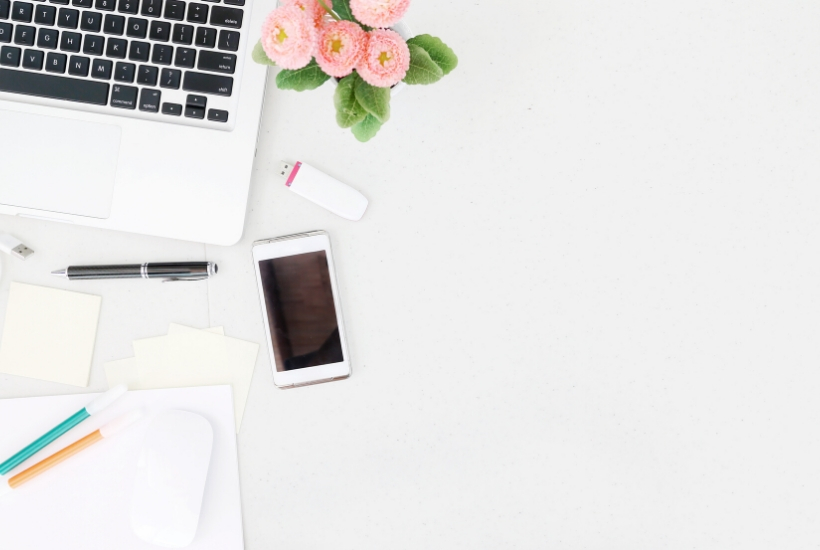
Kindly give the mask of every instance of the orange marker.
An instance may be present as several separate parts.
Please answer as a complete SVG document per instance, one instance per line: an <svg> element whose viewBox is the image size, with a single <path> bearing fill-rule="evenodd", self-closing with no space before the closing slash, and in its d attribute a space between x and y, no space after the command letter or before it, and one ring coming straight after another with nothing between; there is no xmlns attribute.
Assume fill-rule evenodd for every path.
<svg viewBox="0 0 820 550"><path fill-rule="evenodd" d="M118 418L86 436L17 474L7 479L0 477L0 495L10 491L16 488L97 442L129 426L140 419L143 415L143 410L136 410Z"/></svg>

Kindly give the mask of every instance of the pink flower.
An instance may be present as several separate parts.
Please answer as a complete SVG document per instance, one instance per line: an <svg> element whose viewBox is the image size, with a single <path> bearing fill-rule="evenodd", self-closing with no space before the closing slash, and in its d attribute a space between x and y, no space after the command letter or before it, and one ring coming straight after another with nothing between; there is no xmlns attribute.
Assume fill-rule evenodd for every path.
<svg viewBox="0 0 820 550"><path fill-rule="evenodd" d="M377 29L368 33L368 42L363 58L356 68L360 76L371 85L379 87L390 87L401 81L405 76L410 64L410 54L408 46L402 37L393 30Z"/></svg>
<svg viewBox="0 0 820 550"><path fill-rule="evenodd" d="M381 28L390 27L399 21L405 14L410 4L410 0L350 0L350 7L356 19L367 26Z"/></svg>
<svg viewBox="0 0 820 550"><path fill-rule="evenodd" d="M359 25L351 21L339 21L326 24L319 32L318 43L316 55L316 60L322 70L331 76L340 78L349 75L363 56L367 42L367 34Z"/></svg>
<svg viewBox="0 0 820 550"><path fill-rule="evenodd" d="M318 0L283 0L279 3L283 6L295 6L299 8L310 16L317 27L322 26L324 17L327 13L325 9L319 4ZM325 2L329 8L333 8L332 0L325 0Z"/></svg>
<svg viewBox="0 0 820 550"><path fill-rule="evenodd" d="M317 32L312 19L297 6L284 6L273 10L268 16L263 24L261 41L265 52L271 60L284 69L298 69L307 65L310 61L315 50Z"/></svg>

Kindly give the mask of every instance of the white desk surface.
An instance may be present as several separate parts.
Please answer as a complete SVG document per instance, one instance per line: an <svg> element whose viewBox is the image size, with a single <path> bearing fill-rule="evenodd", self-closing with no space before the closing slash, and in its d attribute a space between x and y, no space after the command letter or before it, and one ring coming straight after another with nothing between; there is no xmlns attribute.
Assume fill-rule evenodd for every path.
<svg viewBox="0 0 820 550"><path fill-rule="evenodd" d="M12 279L102 294L104 300L89 392L106 389L103 362L130 356L132 339L163 334L171 321L195 326L224 325L228 335L265 343L249 252L252 240L326 228L333 238L354 369L349 381L289 391L274 389L266 352L259 356L239 444L244 524L248 550L475 548L652 549L814 548L820 538L820 399L820 260L820 35L818 2L560 2L415 0L407 19L415 32L441 36L460 54L460 68L435 86L411 88L394 100L392 121L366 146L335 126L331 86L302 94L269 88L244 238L236 247L222 248L10 218L0 224L38 250L25 264L3 256L0 313ZM219 262L220 273L210 284L59 281L47 273L69 264L204 258ZM363 222L346 222L290 193L272 174L279 159L307 161L360 188L372 201ZM78 392L77 388L0 375L0 398Z"/></svg>

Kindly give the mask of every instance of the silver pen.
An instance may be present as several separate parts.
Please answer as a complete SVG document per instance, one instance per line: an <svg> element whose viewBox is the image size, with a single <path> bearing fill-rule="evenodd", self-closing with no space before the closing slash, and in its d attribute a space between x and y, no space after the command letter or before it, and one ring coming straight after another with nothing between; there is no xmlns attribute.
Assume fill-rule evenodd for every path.
<svg viewBox="0 0 820 550"><path fill-rule="evenodd" d="M152 263L117 265L80 266L71 266L65 269L53 271L51 274L73 280L112 279L161 279L165 282L176 281L195 281L208 279L218 272L217 264L209 262L172 262L168 263Z"/></svg>

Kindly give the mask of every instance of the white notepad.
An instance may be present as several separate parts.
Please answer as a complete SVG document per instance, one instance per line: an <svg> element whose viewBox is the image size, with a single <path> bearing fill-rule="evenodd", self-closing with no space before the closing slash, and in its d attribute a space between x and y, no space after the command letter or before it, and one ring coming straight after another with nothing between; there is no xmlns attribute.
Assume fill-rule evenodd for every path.
<svg viewBox="0 0 820 550"><path fill-rule="evenodd" d="M101 298L98 296L27 284L11 282L2 341L0 345L0 372L84 387L88 385L90 371L96 337Z"/></svg>
<svg viewBox="0 0 820 550"><path fill-rule="evenodd" d="M134 408L144 406L149 416L128 429L98 443L60 464L0 499L0 547L4 549L119 550L145 550L156 548L139 539L131 530L129 517L137 462L146 430L156 414L171 409L190 411L204 416L212 425L214 434L212 455L196 538L188 548L192 550L240 550L244 549L234 416L230 386L222 386L135 391L128 393L108 408L83 422L12 472L16 473ZM90 402L96 394L73 395L0 400L0 463L4 460Z"/></svg>

